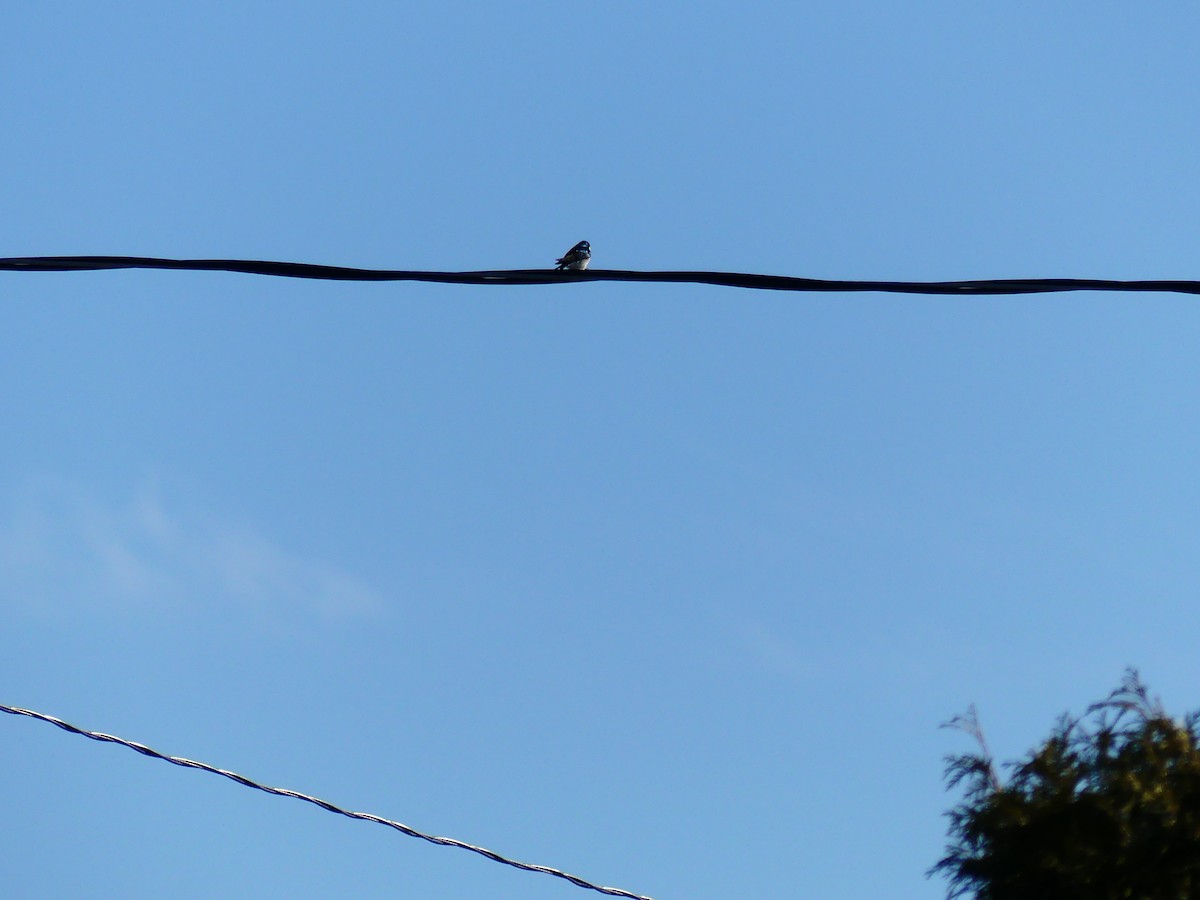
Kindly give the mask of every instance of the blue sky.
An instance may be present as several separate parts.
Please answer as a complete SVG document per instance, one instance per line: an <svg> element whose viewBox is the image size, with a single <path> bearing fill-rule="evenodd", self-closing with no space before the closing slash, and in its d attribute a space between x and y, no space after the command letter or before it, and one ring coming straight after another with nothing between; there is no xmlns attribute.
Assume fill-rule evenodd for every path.
<svg viewBox="0 0 1200 900"><path fill-rule="evenodd" d="M1198 707L1197 302L1180 295L1071 294L1000 298L778 294L696 286L606 283L511 288L321 283L226 274L134 271L0 276L0 700L662 900L741 896L938 898L944 886L923 876L944 845L942 756L968 744L936 726L974 701L998 756L1012 759L1048 733L1056 715L1104 696L1133 664L1174 712ZM1197 10L1194 4L641 4L125 4L102 11L91 3L31 4L9 12L0 42L0 94L6 114L0 256L100 254L245 258L430 270L539 267L586 237L597 268L712 269L865 280L1030 277L1197 278ZM5 716L0 797L12 820L0 875L13 896L568 898L596 894Z"/></svg>

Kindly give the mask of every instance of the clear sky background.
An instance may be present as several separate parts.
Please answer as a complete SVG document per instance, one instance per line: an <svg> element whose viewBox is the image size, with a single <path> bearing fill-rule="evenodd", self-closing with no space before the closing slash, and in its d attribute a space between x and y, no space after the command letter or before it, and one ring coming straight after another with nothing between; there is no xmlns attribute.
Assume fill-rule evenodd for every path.
<svg viewBox="0 0 1200 900"><path fill-rule="evenodd" d="M1200 707L1198 305L1190 296L1089 293L966 299L874 294L802 295L648 283L510 287L321 283L230 274L134 271L0 276L0 700L662 900L750 897L938 899L944 886L923 876L945 843L943 755L970 745L937 725L975 702L998 757L1013 759L1046 735L1058 714L1104 696L1134 664L1172 712ZM938 280L1004 277L1200 278L1200 217L1195 3L667 3L73 3L13 5L1 33L0 254L229 257L432 270L542 267L585 238L596 268L729 270L833 278ZM16 718L0 716L0 802L8 814L0 877L9 896L573 898L598 895Z"/></svg>

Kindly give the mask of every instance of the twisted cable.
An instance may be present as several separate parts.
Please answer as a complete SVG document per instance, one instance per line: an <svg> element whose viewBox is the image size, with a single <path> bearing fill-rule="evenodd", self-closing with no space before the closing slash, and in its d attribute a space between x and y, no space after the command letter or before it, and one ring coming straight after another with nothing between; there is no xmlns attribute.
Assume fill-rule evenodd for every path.
<svg viewBox="0 0 1200 900"><path fill-rule="evenodd" d="M426 834L404 824L375 815L347 810L327 801L295 791L263 785L237 773L200 762L180 757L165 755L143 744L107 734L83 729L50 715L26 709L0 705L0 711L15 715L28 717L50 723L66 731L97 741L121 745L144 755L182 767L201 770L227 778L243 786L279 796L290 797L313 804L324 810L350 818L372 822L390 827L408 836L443 846L455 847L481 855L492 861L522 870L550 875L567 881L576 886L612 896L640 900L652 900L652 898L616 888L597 885L579 877L552 867L522 862L508 858L494 851L451 838Z"/></svg>
<svg viewBox="0 0 1200 900"><path fill-rule="evenodd" d="M42 257L0 258L0 271L27 272L144 269L214 271L326 280L357 281L409 281L485 285L533 285L607 281L705 284L752 289L803 292L881 292L963 296L1024 294L1075 291L1168 292L1200 295L1200 280L1126 280L1055 278L1007 279L931 282L831 280L760 274L692 271L642 271L591 269L584 271L558 271L550 269L527 269L463 272L443 272L369 269L284 262L223 259L178 259L106 256L54 256Z"/></svg>

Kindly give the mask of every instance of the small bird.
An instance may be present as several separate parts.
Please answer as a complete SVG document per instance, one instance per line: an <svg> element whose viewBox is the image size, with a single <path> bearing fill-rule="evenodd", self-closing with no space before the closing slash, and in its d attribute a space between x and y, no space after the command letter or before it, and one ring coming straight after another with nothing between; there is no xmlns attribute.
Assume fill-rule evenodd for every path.
<svg viewBox="0 0 1200 900"><path fill-rule="evenodd" d="M556 270L587 270L591 256L590 243L585 240L577 243L562 257L556 261Z"/></svg>

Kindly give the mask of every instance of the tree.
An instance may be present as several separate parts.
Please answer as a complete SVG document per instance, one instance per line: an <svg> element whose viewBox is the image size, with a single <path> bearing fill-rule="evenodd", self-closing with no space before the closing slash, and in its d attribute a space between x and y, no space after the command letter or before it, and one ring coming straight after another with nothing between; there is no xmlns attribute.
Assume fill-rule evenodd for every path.
<svg viewBox="0 0 1200 900"><path fill-rule="evenodd" d="M1151 700L1135 669L1129 669L1118 688L1107 699L1090 706L1082 718L1062 717L1046 741L1018 762L1005 765L1011 776L1002 782L973 709L946 724L971 734L978 744L978 752L947 756L947 789L964 788L963 801L948 812L950 837L945 856L928 871L948 878L948 898L972 896L985 900L1188 900L1200 897L1200 711L1179 722L1168 717L1159 700Z"/></svg>

